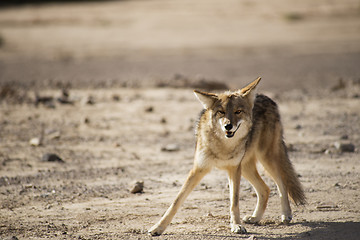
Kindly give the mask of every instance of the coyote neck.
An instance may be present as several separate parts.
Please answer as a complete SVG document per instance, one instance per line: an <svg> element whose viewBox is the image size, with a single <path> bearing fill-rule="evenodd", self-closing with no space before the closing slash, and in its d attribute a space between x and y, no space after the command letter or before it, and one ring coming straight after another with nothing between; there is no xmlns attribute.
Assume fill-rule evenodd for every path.
<svg viewBox="0 0 360 240"><path fill-rule="evenodd" d="M197 156L196 158L200 166L215 167L221 169L223 169L231 166L235 166L239 165L244 156L246 152L246 145L247 137L241 138L227 139L220 137L209 138L209 140L197 147Z"/></svg>

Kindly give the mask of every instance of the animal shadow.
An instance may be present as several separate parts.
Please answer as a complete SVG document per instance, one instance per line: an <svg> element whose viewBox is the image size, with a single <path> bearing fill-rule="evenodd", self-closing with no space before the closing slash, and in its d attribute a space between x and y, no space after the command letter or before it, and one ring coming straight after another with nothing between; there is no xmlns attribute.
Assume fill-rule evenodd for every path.
<svg viewBox="0 0 360 240"><path fill-rule="evenodd" d="M310 230L306 232L300 233L295 233L291 236L287 236L283 238L277 238L275 239L285 240L289 239L304 240L340 240L344 239L349 240L358 240L360 235L360 222L306 222L302 223L296 223L292 225L297 225L304 226L310 228ZM272 238L265 238L261 237L258 239L274 239Z"/></svg>

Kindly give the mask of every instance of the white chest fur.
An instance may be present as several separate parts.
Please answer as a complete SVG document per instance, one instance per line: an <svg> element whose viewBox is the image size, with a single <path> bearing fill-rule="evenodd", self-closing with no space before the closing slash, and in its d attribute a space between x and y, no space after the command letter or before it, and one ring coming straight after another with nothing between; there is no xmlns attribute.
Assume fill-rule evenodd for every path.
<svg viewBox="0 0 360 240"><path fill-rule="evenodd" d="M231 166L235 166L239 165L245 154L246 149L246 141L243 139L233 138L235 139L227 139L219 139L212 141L208 141L207 143L197 147L197 150L195 154L195 162L199 167L208 168L217 167L215 168L223 169Z"/></svg>

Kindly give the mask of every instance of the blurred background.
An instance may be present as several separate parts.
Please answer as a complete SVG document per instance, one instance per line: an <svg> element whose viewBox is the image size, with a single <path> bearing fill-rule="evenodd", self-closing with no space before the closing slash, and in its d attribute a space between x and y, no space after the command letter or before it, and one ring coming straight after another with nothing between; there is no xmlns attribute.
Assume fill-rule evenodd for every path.
<svg viewBox="0 0 360 240"><path fill-rule="evenodd" d="M187 0L69 1L0 1L0 84L12 84L19 87L34 88L54 88L60 85L69 84L75 88L116 87L156 87L160 86L181 87L197 87L199 82L219 83L232 88L238 88L259 76L263 77L262 88L270 91L279 92L295 88L306 89L326 87L336 84L341 80L358 80L360 76L360 0L354 0L271 0L228 0L224 1L206 0L191 1Z"/></svg>

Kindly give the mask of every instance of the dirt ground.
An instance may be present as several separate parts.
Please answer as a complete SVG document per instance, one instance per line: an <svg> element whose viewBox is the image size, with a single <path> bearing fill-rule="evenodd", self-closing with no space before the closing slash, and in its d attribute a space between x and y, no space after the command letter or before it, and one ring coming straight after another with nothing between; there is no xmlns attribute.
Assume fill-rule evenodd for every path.
<svg viewBox="0 0 360 240"><path fill-rule="evenodd" d="M25 5L0 8L0 239L152 239L147 233L148 229L157 222L175 197L192 166L195 142L194 127L201 105L192 93L192 88L218 88L222 83L233 89L243 86L258 76L263 77L259 91L273 98L279 105L289 154L306 192L308 204L304 206L293 206L293 221L288 225L280 225L280 209L278 193L272 180L259 167L266 182L271 187L271 196L263 220L257 225L244 224L249 234L239 235L230 233L229 220L229 191L225 172L215 169L196 187L163 235L155 239L358 239L360 235L360 168L359 164L360 150L360 1L289 1L224 1L159 1L118 1L83 3ZM242 215L251 214L256 202L255 192L244 178L241 183L240 206ZM134 194L130 192L136 181L144 181L144 191ZM43 159L47 153L57 154L61 159Z"/></svg>

